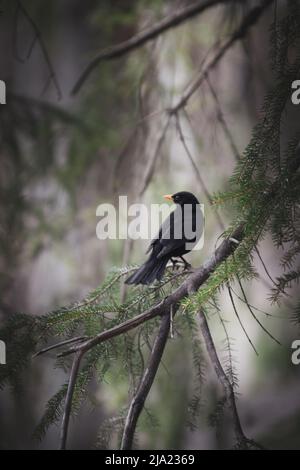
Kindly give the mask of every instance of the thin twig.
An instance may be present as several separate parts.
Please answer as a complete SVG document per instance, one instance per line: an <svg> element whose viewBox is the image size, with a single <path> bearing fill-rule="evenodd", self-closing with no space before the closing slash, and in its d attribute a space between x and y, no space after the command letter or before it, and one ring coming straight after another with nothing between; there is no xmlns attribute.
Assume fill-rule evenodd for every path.
<svg viewBox="0 0 300 470"><path fill-rule="evenodd" d="M259 355L257 350L254 345L245 328L241 320L238 312L234 301L233 298L230 285L228 283L227 288L230 298L234 311L235 314L242 329L250 344L254 351L257 356Z"/></svg>
<svg viewBox="0 0 300 470"><path fill-rule="evenodd" d="M276 282L272 277L269 272L265 263L256 245L255 248L254 248L263 267L268 277L271 281L274 286L278 287Z"/></svg>
<svg viewBox="0 0 300 470"><path fill-rule="evenodd" d="M248 309L252 316L265 333L274 341L279 345L281 345L280 341L277 340L264 326L257 317L254 312L249 303L244 289L240 279L238 275L237 274L237 279L243 296Z"/></svg>
<svg viewBox="0 0 300 470"><path fill-rule="evenodd" d="M216 92L208 76L207 75L206 80L207 82L212 95L215 101L217 108L217 117L223 129L223 131L228 141L236 161L238 162L240 159L240 154L235 143L232 135L230 130L224 117L218 97Z"/></svg>
<svg viewBox="0 0 300 470"><path fill-rule="evenodd" d="M33 30L35 35L32 42L27 55L27 59L29 57L36 42L38 42L42 51L45 61L49 70L49 78L53 83L57 92L57 96L59 100L62 98L62 93L58 81L56 74L52 65L48 51L40 31L38 27L20 0L17 0L17 7L23 14L31 26Z"/></svg>
<svg viewBox="0 0 300 470"><path fill-rule="evenodd" d="M176 114L176 125L179 135L180 141L181 141L185 151L192 165L201 188L211 206L213 205L213 201L209 191L208 190L204 181L196 164L187 144L183 134L178 114ZM218 212L216 210L215 215L215 216L220 227L224 231L225 227L221 218Z"/></svg>
<svg viewBox="0 0 300 470"><path fill-rule="evenodd" d="M45 348L40 350L33 355L32 358L34 358L46 353L50 351L61 347L67 345L77 342L81 342L87 340L88 338L88 336L81 336L66 340L65 340Z"/></svg>
<svg viewBox="0 0 300 470"><path fill-rule="evenodd" d="M219 4L236 3L241 3L245 0L200 0L178 11L156 23L155 25L140 32L124 42L108 48L103 51L91 61L77 81L71 93L76 94L90 74L102 61L110 60L118 58L142 46L151 40L153 40L166 31L177 26L178 26L191 18L202 13L206 10Z"/></svg>
<svg viewBox="0 0 300 470"><path fill-rule="evenodd" d="M121 446L121 450L130 450L132 447L133 439L138 419L142 410L153 383L160 364L167 341L170 328L170 322L168 314L165 314L161 320L161 324L152 349L148 362L148 364L144 372L137 390L131 402L126 419L123 434Z"/></svg>
<svg viewBox="0 0 300 470"><path fill-rule="evenodd" d="M252 309L266 316L266 317L270 317L280 319L286 319L286 317L272 314L269 313L256 307L248 302ZM237 298L238 299L242 302L246 304L246 301L234 290L232 286L231 285L231 290Z"/></svg>
<svg viewBox="0 0 300 470"><path fill-rule="evenodd" d="M87 299L80 303L76 305L76 308L80 308L84 306L86 306L97 301L117 282L118 282L121 277L128 274L133 271L137 270L136 266L125 270L121 272L114 278L112 280L106 287L106 288L101 291L93 297L89 299Z"/></svg>
<svg viewBox="0 0 300 470"><path fill-rule="evenodd" d="M153 174L158 157L168 129L170 124L170 117L169 117L166 122L164 126L163 126L154 151L152 156L149 160L146 168L145 175L139 190L139 197L141 197L144 193L148 186Z"/></svg>

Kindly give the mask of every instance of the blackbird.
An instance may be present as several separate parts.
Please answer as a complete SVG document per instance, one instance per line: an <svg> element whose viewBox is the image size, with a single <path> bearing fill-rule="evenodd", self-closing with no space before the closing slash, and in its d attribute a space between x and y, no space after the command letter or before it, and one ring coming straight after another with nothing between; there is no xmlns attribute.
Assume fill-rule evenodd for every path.
<svg viewBox="0 0 300 470"><path fill-rule="evenodd" d="M163 276L166 266L169 260L174 262L173 258L180 257L184 262L186 268L188 264L182 256L192 250L201 237L203 229L203 215L197 198L190 192L183 191L172 195L168 195L164 196L167 200L171 200L176 204L176 208L166 219L162 224L156 237L152 240L147 252L152 251L147 261L133 274L124 282L127 284L150 284L156 280L161 280Z"/></svg>

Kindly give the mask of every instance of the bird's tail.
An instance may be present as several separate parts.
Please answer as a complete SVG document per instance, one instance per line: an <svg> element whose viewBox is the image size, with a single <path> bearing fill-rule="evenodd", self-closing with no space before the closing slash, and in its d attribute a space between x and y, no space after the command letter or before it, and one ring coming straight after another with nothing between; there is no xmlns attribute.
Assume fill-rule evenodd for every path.
<svg viewBox="0 0 300 470"><path fill-rule="evenodd" d="M126 284L150 284L156 280L160 280L163 276L168 260L167 258L158 259L151 256L140 268L125 281Z"/></svg>

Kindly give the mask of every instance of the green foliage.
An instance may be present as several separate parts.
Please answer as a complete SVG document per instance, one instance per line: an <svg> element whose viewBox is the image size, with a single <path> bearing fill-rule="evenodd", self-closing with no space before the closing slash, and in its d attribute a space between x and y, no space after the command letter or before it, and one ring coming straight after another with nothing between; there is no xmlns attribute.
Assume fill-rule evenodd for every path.
<svg viewBox="0 0 300 470"><path fill-rule="evenodd" d="M0 331L0 339L5 342L7 349L7 357L9 357L8 363L0 366L0 389L8 385L16 389L20 383L24 370L28 367L32 353L36 346L38 339L38 334L41 324L40 320L31 316L22 314L16 314L9 317L4 326Z"/></svg>
<svg viewBox="0 0 300 470"><path fill-rule="evenodd" d="M1 387L11 383L13 387L18 379L18 386L23 373L30 364L32 354L47 344L71 339L75 336L81 335L92 337L99 333L114 326L127 319L135 316L159 301L178 285L185 273L180 273L167 272L163 282L149 288L139 288L131 289L125 302L120 304L120 283L135 267L129 267L112 271L103 284L92 292L82 302L58 309L40 317L32 317L28 315L17 315L10 317L4 328L0 330L0 337L8 344L9 363L1 368L0 383ZM158 326L158 319L152 319L134 331L100 344L95 347L85 355L82 367L77 379L72 406L72 413L76 414L81 405L89 396L88 390L90 382L94 376L100 382L116 382L121 379L127 383L129 388L134 389L145 367L145 358L153 341L153 336ZM63 384L57 393L49 400L42 418L35 431L34 436L39 439L43 438L49 427L61 420L67 384ZM99 434L99 445L104 446L112 423L119 422L108 417L103 429ZM193 347L195 365L198 369L198 377L202 374L199 345L196 344L196 338L194 332ZM66 371L70 369L70 357L57 359L56 366ZM121 407L125 411L127 404L127 392ZM193 324L192 319L189 320L190 329Z"/></svg>
<svg viewBox="0 0 300 470"><path fill-rule="evenodd" d="M247 250L250 257L253 247L259 243L268 231L271 235L275 246L283 251L281 262L282 268L291 270L279 276L272 292L272 300L276 301L286 293L286 288L290 287L299 281L300 272L296 262L299 254L299 211L300 193L299 189L300 137L299 132L295 132L285 145L281 138L282 129L285 124L285 111L287 103L290 98L292 82L299 77L300 63L299 47L300 37L300 9L296 2L290 2L287 14L282 19L271 27L271 63L274 73L274 85L267 95L263 106L261 118L254 129L251 140L235 170L230 182L229 190L221 194L216 195L214 201L216 205L231 204L236 214L234 226L244 222L246 237L242 244L244 248L244 261L247 262ZM209 297L209 282L204 291L198 295L198 300L204 300ZM241 279L248 273L246 264L244 274L241 270L243 262L239 268L238 274ZM210 281L216 283L211 286L213 290L219 286L215 274Z"/></svg>

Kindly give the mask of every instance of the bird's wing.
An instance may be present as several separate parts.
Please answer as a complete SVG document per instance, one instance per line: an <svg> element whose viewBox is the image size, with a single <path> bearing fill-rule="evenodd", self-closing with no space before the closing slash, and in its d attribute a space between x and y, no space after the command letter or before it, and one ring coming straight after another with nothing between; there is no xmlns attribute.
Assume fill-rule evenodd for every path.
<svg viewBox="0 0 300 470"><path fill-rule="evenodd" d="M204 222L203 214L199 205L185 208L184 212L179 208L174 211L167 220L161 235L160 241L161 249L157 257L160 258L169 254L170 255L175 251L186 246L187 251L191 251L201 237L203 232Z"/></svg>
<svg viewBox="0 0 300 470"><path fill-rule="evenodd" d="M161 228L161 234L159 242L160 246L160 251L157 256L159 258L169 254L183 246L185 242L182 231L183 221L182 212L180 207L176 207L176 208L164 222Z"/></svg>
<svg viewBox="0 0 300 470"><path fill-rule="evenodd" d="M162 238L165 239L169 230L170 230L170 226L172 225L174 217L174 212L176 212L176 208L163 222L159 229L159 231L155 237L152 240L146 252L147 253L148 253L153 249L155 245L159 243L160 245L160 241Z"/></svg>

